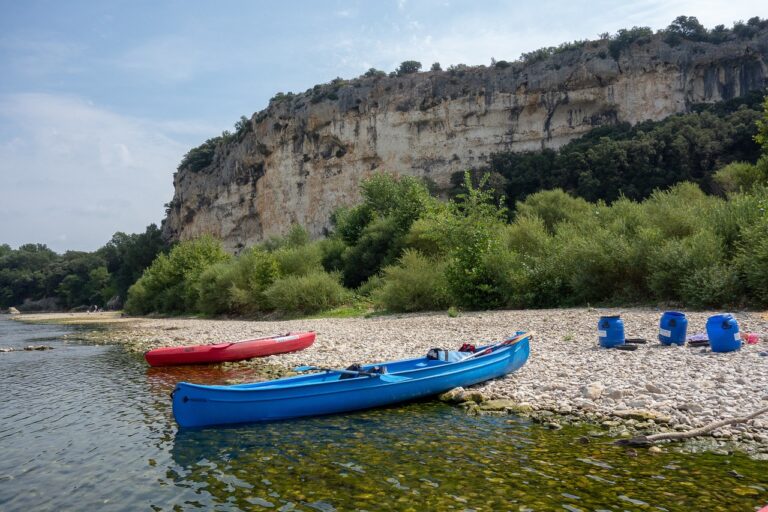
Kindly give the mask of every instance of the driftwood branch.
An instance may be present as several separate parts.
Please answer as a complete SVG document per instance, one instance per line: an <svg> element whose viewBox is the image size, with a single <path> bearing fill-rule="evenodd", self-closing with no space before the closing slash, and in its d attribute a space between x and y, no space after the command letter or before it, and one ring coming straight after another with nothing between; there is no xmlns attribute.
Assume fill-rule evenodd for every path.
<svg viewBox="0 0 768 512"><path fill-rule="evenodd" d="M647 436L640 436L628 439L617 440L615 444L621 445L642 446L647 446L659 441L669 440L674 441L701 436L719 428L729 425L743 423L753 419L758 416L768 412L768 406L754 412L746 416L714 422L699 428L683 432L672 432L655 434Z"/></svg>

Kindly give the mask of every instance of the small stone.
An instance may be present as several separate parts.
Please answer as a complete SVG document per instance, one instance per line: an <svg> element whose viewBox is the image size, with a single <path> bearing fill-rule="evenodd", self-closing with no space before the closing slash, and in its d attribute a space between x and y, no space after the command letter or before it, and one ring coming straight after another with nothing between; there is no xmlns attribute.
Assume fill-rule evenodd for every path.
<svg viewBox="0 0 768 512"><path fill-rule="evenodd" d="M495 399L486 401L480 404L480 409L484 411L501 411L523 413L530 413L534 409L528 404L518 403L510 399Z"/></svg>
<svg viewBox="0 0 768 512"><path fill-rule="evenodd" d="M602 382L596 381L586 385L581 388L581 393L583 397L593 400L600 398L605 388Z"/></svg>
<svg viewBox="0 0 768 512"><path fill-rule="evenodd" d="M663 451L662 449L656 446L651 446L648 450L649 453L653 453L655 454L662 453Z"/></svg>
<svg viewBox="0 0 768 512"><path fill-rule="evenodd" d="M459 403L466 402L465 392L464 388L460 387L456 387L440 395L439 395L438 399L441 401L451 403Z"/></svg>
<svg viewBox="0 0 768 512"><path fill-rule="evenodd" d="M646 383L645 386L646 390L651 393L656 394L663 394L664 392L661 388L656 385L652 383Z"/></svg>
<svg viewBox="0 0 768 512"><path fill-rule="evenodd" d="M465 395L466 400L474 402L480 404L486 401L486 397L481 392L477 391L470 392L466 392Z"/></svg>

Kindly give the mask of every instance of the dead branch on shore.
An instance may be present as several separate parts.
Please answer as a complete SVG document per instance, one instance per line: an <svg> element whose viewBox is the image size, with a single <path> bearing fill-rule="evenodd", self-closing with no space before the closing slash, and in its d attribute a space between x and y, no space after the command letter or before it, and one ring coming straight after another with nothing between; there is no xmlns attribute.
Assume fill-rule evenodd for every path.
<svg viewBox="0 0 768 512"><path fill-rule="evenodd" d="M701 436L722 427L733 424L744 423L758 416L768 412L768 406L754 412L746 416L714 422L699 428L683 432L671 432L655 434L647 436L639 436L628 439L622 439L613 443L619 445L642 446L648 446L660 441L669 440L674 441Z"/></svg>

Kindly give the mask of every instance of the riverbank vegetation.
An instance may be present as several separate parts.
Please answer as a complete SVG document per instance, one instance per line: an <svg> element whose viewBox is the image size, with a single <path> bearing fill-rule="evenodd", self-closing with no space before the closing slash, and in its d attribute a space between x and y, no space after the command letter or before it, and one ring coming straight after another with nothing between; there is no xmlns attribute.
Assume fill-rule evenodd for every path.
<svg viewBox="0 0 768 512"><path fill-rule="evenodd" d="M298 225L285 237L272 239L229 257L214 239L204 238L179 244L167 256L161 255L130 290L126 309L131 313L201 313L217 315L309 314L357 301L388 311L438 310L448 308L481 309L673 303L695 308L733 306L764 307L768 302L768 98L762 116L753 114L755 104L723 105L707 110L709 118L704 123L699 112L633 128L618 128L616 137L589 135L566 146L551 161L578 160L586 171L599 169L603 162L619 160L614 153L603 159L593 157L607 142L626 141L630 154L645 153L654 174L670 180L663 188L638 190L634 173L614 168L610 177L616 190L607 197L599 197L607 190L602 181L583 188L577 183L547 190L534 186L511 205L493 182L493 167L479 173L464 172L462 187L447 203L432 197L425 183L410 176L374 175L361 184L362 202L355 207L338 209L332 217L333 229L329 238L313 242ZM676 168L691 167L690 141L702 138L710 142L710 166L699 182ZM688 153L671 151L654 161L652 147L686 146ZM673 166L666 177L662 160ZM713 124L712 133L701 127Z"/></svg>
<svg viewBox="0 0 768 512"><path fill-rule="evenodd" d="M0 310L13 306L26 311L44 311L91 307L91 306L120 308L129 288L164 248L159 228L152 223L143 233L135 234L115 233L110 241L95 252L69 251L59 255L43 244L26 244L14 249L7 245L0 245Z"/></svg>
<svg viewBox="0 0 768 512"><path fill-rule="evenodd" d="M556 151L493 155L487 167L461 173L450 200L444 203L431 195L427 184L410 176L375 175L361 183L362 203L334 211L330 236L315 242L297 225L285 237L273 237L234 256L225 252L219 242L207 236L165 248L156 225L137 235L117 234L95 253L71 252L59 255L40 245L0 246L0 308L27 304L27 310L72 308L86 304L107 305L111 298L128 298L124 308L131 314L191 314L247 316L313 314L341 307L402 311L550 307L586 305L677 304L687 307L767 306L768 293L768 99L761 106L754 95L742 99L701 108L655 123L599 128Z"/></svg>

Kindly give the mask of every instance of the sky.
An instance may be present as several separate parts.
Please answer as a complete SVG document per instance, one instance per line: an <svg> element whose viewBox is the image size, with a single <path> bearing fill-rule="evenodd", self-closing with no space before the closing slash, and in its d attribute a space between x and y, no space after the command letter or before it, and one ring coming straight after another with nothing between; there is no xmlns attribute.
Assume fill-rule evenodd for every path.
<svg viewBox="0 0 768 512"><path fill-rule="evenodd" d="M354 78L372 67L391 72L404 60L418 60L427 70L432 63L478 65L497 60L516 60L522 53L568 41L597 38L598 34L636 26L664 28L678 15L696 16L707 28L757 16L768 19L768 3L762 1L663 0L520 1L480 0L261 1L251 0L107 0L77 1L0 0L0 244L44 243L57 252L98 249L117 232L143 232L149 223L161 224L165 204L173 197L173 174L185 152L234 125L238 119L263 109L277 92L301 92L337 77Z"/></svg>

